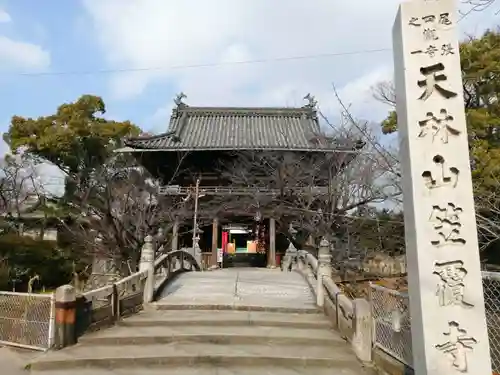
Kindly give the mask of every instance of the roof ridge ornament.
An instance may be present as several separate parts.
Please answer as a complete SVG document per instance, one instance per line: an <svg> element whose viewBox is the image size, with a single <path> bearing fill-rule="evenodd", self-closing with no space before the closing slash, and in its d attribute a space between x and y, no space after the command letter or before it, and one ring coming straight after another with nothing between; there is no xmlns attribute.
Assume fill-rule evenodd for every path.
<svg viewBox="0 0 500 375"><path fill-rule="evenodd" d="M314 109L316 108L318 102L316 101L314 96L312 96L309 92L303 99L307 101L308 103L303 107Z"/></svg>
<svg viewBox="0 0 500 375"><path fill-rule="evenodd" d="M188 97L182 92L178 93L174 99L174 102L178 108L186 106L187 105L183 102L183 98L184 99Z"/></svg>

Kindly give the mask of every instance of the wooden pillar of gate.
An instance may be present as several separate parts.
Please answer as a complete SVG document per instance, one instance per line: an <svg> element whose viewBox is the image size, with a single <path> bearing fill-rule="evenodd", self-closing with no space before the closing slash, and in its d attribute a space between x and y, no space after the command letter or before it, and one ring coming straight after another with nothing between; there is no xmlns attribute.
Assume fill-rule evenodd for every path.
<svg viewBox="0 0 500 375"><path fill-rule="evenodd" d="M212 232L212 249L211 264L212 266L216 266L218 262L218 229L219 225L217 217L213 219Z"/></svg>
<svg viewBox="0 0 500 375"><path fill-rule="evenodd" d="M179 220L177 219L175 219L174 224L172 230L172 251L174 251L178 250L178 240L179 234L178 236L179 228Z"/></svg>
<svg viewBox="0 0 500 375"><path fill-rule="evenodd" d="M269 246L267 254L267 267L270 268L275 268L276 266L276 226L275 219L270 217L269 222Z"/></svg>

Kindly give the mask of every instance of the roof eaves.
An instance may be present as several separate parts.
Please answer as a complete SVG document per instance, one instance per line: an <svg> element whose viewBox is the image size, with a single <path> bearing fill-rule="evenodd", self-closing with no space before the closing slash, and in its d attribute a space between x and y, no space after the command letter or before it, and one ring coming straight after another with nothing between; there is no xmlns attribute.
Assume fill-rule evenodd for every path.
<svg viewBox="0 0 500 375"><path fill-rule="evenodd" d="M185 152L210 151L281 151L304 152L316 152L339 153L353 153L358 154L359 152L357 148L353 149L354 148L323 147L311 148L289 147L241 147L237 148L233 147L202 147L194 148L182 147L174 148L176 147L168 148L134 148L129 147L114 151L117 152Z"/></svg>

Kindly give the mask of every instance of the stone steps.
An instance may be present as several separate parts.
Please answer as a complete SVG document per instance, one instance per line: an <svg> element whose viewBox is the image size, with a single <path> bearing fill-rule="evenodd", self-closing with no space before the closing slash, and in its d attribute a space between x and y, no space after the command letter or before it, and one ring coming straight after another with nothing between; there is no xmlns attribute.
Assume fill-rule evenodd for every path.
<svg viewBox="0 0 500 375"><path fill-rule="evenodd" d="M161 310L198 310L205 311L209 310L228 311L241 311L264 312L286 313L293 314L314 314L318 315L322 313L315 307L306 306L302 307L287 307L277 304L275 306L268 304L263 306L258 298L252 299L245 299L245 301L239 302L214 304L210 302L212 298L208 295L205 302L199 297L195 304L188 300L179 299L177 300L170 300L167 302L157 302L152 304L154 309Z"/></svg>
<svg viewBox="0 0 500 375"><path fill-rule="evenodd" d="M130 327L173 326L186 326L190 325L202 327L206 326L213 327L222 327L227 326L231 327L248 326L271 327L284 327L310 329L331 329L331 324L323 315L270 312L227 310L214 310L207 314L201 314L196 310L179 311L162 309L162 314L145 312L130 317L119 322L118 325Z"/></svg>
<svg viewBox="0 0 500 375"><path fill-rule="evenodd" d="M287 327L235 326L212 327L206 326L196 326L191 323L189 326L179 327L165 327L161 326L151 327L137 327L133 329L112 329L82 337L79 342L86 345L139 345L181 343L209 343L221 345L242 345L249 344L264 345L268 344L279 345L309 345L314 346L342 344L346 342L325 328L308 329Z"/></svg>
<svg viewBox="0 0 500 375"><path fill-rule="evenodd" d="M320 314L221 310L191 310L147 310L124 320L117 326L82 337L77 345L57 352L51 352L34 360L30 366L32 374L59 375L70 373L74 375L124 374L155 374L173 373L181 375L210 374L239 374L243 375L272 374L337 374L348 375L365 374L365 370L357 360L348 344L329 328L327 319Z"/></svg>
<svg viewBox="0 0 500 375"><path fill-rule="evenodd" d="M141 368L140 370L136 368L119 368L111 370L99 368L80 369L75 371L71 371L71 375L163 375L171 373L177 375L354 375L365 374L355 370L347 369L337 370L329 368L292 368L272 365L268 366L254 366L250 367L232 366L227 366L221 367L214 365L197 365L194 367L182 366L176 367L170 372L163 368ZM47 375L68 375L68 371L63 369L61 370L45 371L40 374ZM366 371L366 375L371 374Z"/></svg>
<svg viewBox="0 0 500 375"><path fill-rule="evenodd" d="M181 343L120 346L122 345L98 345L94 343L90 346L82 344L58 353L32 363L31 370L47 370L66 369L71 372L78 368L92 367L113 369L120 368L139 368L162 367L171 368L179 366L207 364L222 366L244 366L242 367L280 365L290 367L317 367L342 368L353 364L350 358L349 348L333 348L329 346L310 346L305 349L303 345L293 346L275 346L250 344L242 345L228 345Z"/></svg>

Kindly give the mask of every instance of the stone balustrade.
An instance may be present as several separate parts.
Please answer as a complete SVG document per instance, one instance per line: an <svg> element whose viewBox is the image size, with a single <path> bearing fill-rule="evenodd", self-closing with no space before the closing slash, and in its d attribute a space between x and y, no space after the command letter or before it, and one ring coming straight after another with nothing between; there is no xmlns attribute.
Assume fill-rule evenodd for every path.
<svg viewBox="0 0 500 375"><path fill-rule="evenodd" d="M302 250L298 252L296 270L302 274L307 281L311 289L317 298L317 304L329 318L332 324L333 328L340 332L347 341L351 343L353 349L359 359L364 362L371 362L373 349L372 340L372 327L371 308L369 302L364 299L358 299L352 300L344 294L341 290L335 283L332 278L330 251L330 245L328 241L323 240L320 245L317 259L311 254Z"/></svg>
<svg viewBox="0 0 500 375"><path fill-rule="evenodd" d="M141 260L138 271L124 278L105 286L77 295L75 288L70 285L61 286L56 293L56 309L60 308L62 320L58 322L56 318L56 330L63 332L56 337L55 348L61 348L74 344L81 335L114 324L120 319L135 313L143 309L144 304L151 303L154 298L175 275L181 272L194 270L201 271L200 266L192 254L183 250L179 250L161 253L162 247L155 250L152 236L147 236L141 252ZM71 322L72 327L68 328L68 318ZM61 301L57 299L57 295L61 295ZM155 259L155 253L160 254Z"/></svg>
<svg viewBox="0 0 500 375"><path fill-rule="evenodd" d="M352 343L354 350L360 360L367 362L371 361L371 328L369 312L370 308L367 301L361 299L353 301L343 294L340 289L331 278L330 253L330 244L326 241L322 241L318 252L319 256L319 260L309 253L305 251L299 251L297 265L298 271L302 273L316 296L318 306L323 308L324 312L330 319L334 328L340 332L348 341Z"/></svg>

